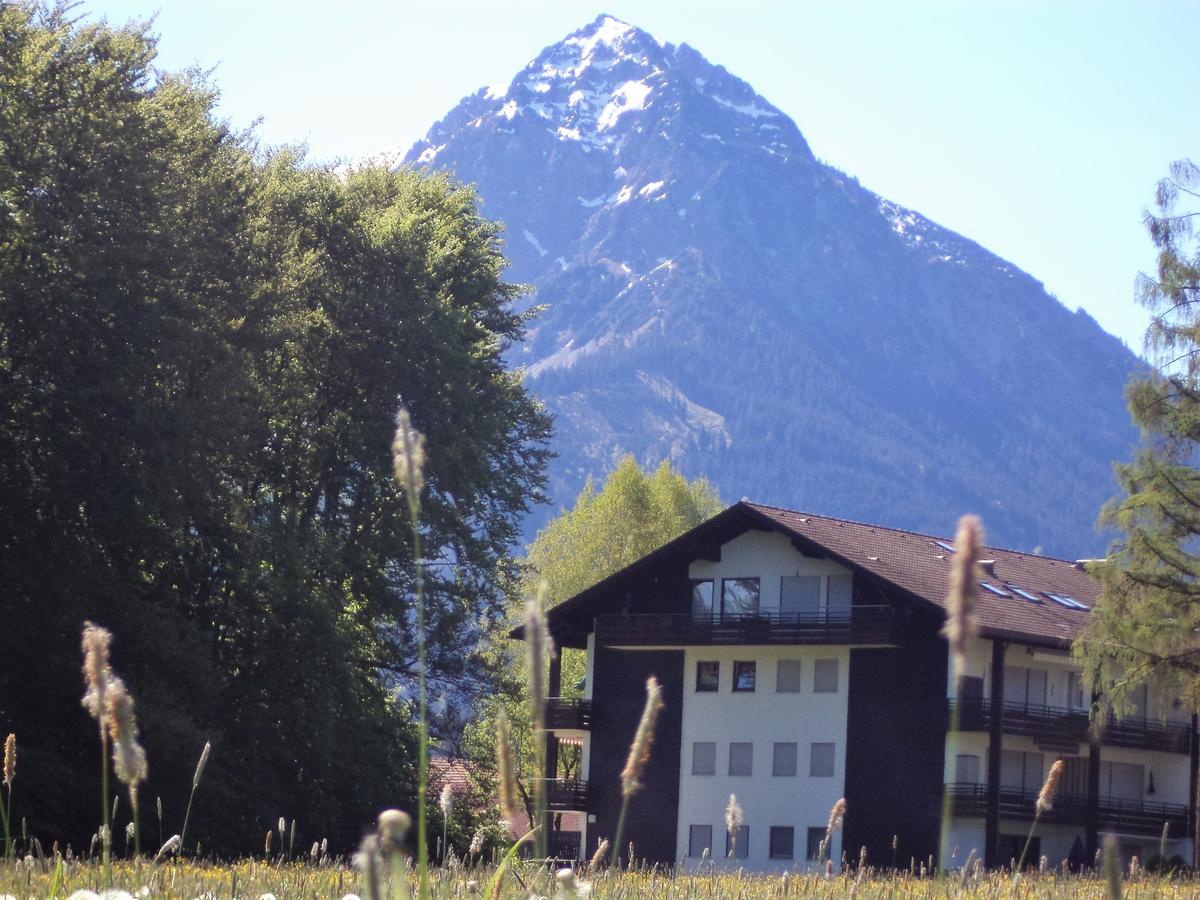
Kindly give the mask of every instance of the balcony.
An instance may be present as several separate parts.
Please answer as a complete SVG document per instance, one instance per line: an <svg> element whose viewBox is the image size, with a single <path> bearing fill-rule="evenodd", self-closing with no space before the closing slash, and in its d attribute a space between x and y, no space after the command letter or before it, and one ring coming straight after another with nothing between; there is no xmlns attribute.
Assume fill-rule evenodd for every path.
<svg viewBox="0 0 1200 900"><path fill-rule="evenodd" d="M1002 731L1007 734L1029 736L1047 750L1074 751L1078 744L1087 742L1089 738L1089 718L1085 711L1047 706L1005 702L1002 707ZM1164 723L1152 720L1119 720L1110 714L1100 733L1101 745L1177 753L1189 753L1191 744L1190 726L1186 724ZM957 701L960 719L959 731L987 731L991 728L993 705L987 698ZM957 702L950 701L951 711Z"/></svg>
<svg viewBox="0 0 1200 900"><path fill-rule="evenodd" d="M593 705L591 700L573 698L547 698L545 705L545 727L551 731L589 731L592 726Z"/></svg>
<svg viewBox="0 0 1200 900"><path fill-rule="evenodd" d="M540 783L546 791L546 809L553 812L584 811L589 810L589 794L588 783L583 780L549 779L541 779Z"/></svg>
<svg viewBox="0 0 1200 900"><path fill-rule="evenodd" d="M602 616L595 619L596 642L606 645L633 646L849 644L854 645L885 645L898 643L904 623L889 605L875 606L854 606L849 610L817 611L810 613L763 612L737 615L649 614Z"/></svg>
<svg viewBox="0 0 1200 900"><path fill-rule="evenodd" d="M1169 823L1171 836L1179 837L1188 834L1188 811L1186 805L1158 803L1111 797L1100 797L1098 807L1098 828L1117 832L1154 835L1162 832L1164 822ZM953 815L960 817L984 817L987 811L986 785L957 783L947 785L946 790L950 795ZM1060 796L1055 798L1053 806L1042 814L1040 821L1052 824L1087 825L1087 798L1075 796ZM1032 821L1036 811L1037 792L1000 788L999 815L1001 819Z"/></svg>

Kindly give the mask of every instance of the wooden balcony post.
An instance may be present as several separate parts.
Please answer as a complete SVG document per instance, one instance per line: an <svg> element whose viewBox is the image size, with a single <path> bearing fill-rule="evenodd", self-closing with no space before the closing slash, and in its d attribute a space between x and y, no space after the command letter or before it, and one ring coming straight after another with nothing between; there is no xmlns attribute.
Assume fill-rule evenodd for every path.
<svg viewBox="0 0 1200 900"><path fill-rule="evenodd" d="M984 864L988 869L998 866L999 817L1004 693L1004 665L1007 642L993 639L992 647L990 698L991 715L989 723L989 742L987 762L987 776L985 822L985 843Z"/></svg>
<svg viewBox="0 0 1200 900"><path fill-rule="evenodd" d="M558 761L558 742L557 735L547 727L545 738L545 766L543 777L550 779L557 777ZM546 697L555 699L561 695L561 654L554 654L550 659Z"/></svg>
<svg viewBox="0 0 1200 900"><path fill-rule="evenodd" d="M1198 732L1198 716L1193 712L1190 723L1190 785L1187 820L1188 826L1191 830L1193 841L1193 869L1200 858L1200 821L1198 821L1198 792L1200 792L1200 732Z"/></svg>

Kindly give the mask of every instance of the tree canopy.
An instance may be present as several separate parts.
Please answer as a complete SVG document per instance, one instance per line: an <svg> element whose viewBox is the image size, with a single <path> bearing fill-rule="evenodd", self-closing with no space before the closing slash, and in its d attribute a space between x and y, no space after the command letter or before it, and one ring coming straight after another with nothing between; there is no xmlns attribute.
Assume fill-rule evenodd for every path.
<svg viewBox="0 0 1200 900"><path fill-rule="evenodd" d="M1169 176L1158 184L1155 212L1146 214L1145 223L1159 254L1156 274L1138 278L1139 299L1154 314L1147 333L1147 351L1156 367L1135 377L1126 389L1130 412L1144 439L1132 462L1116 467L1124 494L1109 503L1100 520L1120 532L1106 559L1092 568L1102 582L1101 596L1075 651L1119 709L1127 690L1145 682L1185 700L1193 709L1200 708L1200 473L1200 247L1192 226L1200 211L1200 169L1188 159L1171 165Z"/></svg>
<svg viewBox="0 0 1200 900"><path fill-rule="evenodd" d="M16 731L23 749L22 785L31 832L84 845L96 826L94 736L80 705L79 632L89 617L114 631L114 662L137 699L152 772L143 797L162 796L167 820L180 819L196 756L209 737L214 751L190 831L212 849L247 852L279 816L297 819L301 834L347 846L376 811L412 797L411 694L416 653L411 612L413 561L388 455L395 411L402 401L429 442L423 527L433 690L487 689L496 677L478 647L489 622L503 614L503 587L516 574L508 554L523 512L542 497L550 420L503 362L502 347L523 338L526 319L512 308L520 289L504 282L498 224L481 219L475 194L445 178L367 165L340 171L308 165L298 150L264 151L215 117L216 93L200 72L164 73L154 69L155 39L146 25L79 24L64 5L0 4L0 510L0 617L6 629L0 670L0 731Z"/></svg>
<svg viewBox="0 0 1200 900"><path fill-rule="evenodd" d="M718 494L706 479L688 480L664 460L652 474L642 469L633 456L624 456L599 489L590 478L573 506L547 524L528 547L522 576L514 588L519 597L532 597L544 590L550 604L561 602L631 563L717 513L722 507ZM508 716L517 748L518 775L523 786L533 773L533 735L528 706L528 669L522 647L507 637L508 628L517 623L515 618L494 630L491 650L495 666L509 673L498 692L480 699L464 735L464 753L474 762L481 799L495 797L494 766L495 720L502 708ZM562 653L561 695L581 696L586 661L582 652L564 649ZM577 754L560 755L560 771L569 776L578 762ZM519 612L521 604L515 601L511 606Z"/></svg>

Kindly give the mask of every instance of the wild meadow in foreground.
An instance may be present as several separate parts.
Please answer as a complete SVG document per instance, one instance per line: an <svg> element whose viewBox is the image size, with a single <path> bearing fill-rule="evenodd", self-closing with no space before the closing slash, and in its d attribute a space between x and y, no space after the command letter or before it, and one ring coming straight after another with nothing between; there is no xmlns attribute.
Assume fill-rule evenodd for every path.
<svg viewBox="0 0 1200 900"><path fill-rule="evenodd" d="M925 878L910 873L865 870L828 877L816 874L760 875L717 869L698 874L680 874L657 868L575 873L568 870L553 871L526 861L506 868L499 883L493 884L498 867L438 868L429 873L430 897L441 898L483 896L492 886L493 896L563 898L577 897L614 898L779 898L783 897L922 898L970 897L989 898L1193 898L1200 897L1200 883L1191 877L1158 876L1143 872L1070 875L1059 872L1031 873L1015 878L1009 872L976 872L964 879L960 873ZM0 876L0 900L55 897L68 899L153 897L208 898L303 898L349 900L371 896L366 873L337 860L322 865L249 861L232 864L180 861L159 864L113 863L114 892L97 894L105 880L102 865L94 861L31 860L6 863ZM414 868L408 866L404 885L393 885L382 875L378 886L383 897L415 896L419 885Z"/></svg>

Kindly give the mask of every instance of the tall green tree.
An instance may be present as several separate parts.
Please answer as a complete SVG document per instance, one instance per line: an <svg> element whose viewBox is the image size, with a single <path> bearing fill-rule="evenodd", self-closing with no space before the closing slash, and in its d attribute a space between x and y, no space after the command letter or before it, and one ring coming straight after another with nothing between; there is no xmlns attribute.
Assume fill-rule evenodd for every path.
<svg viewBox="0 0 1200 900"><path fill-rule="evenodd" d="M1132 462L1116 467L1124 493L1105 508L1100 522L1120 532L1106 559L1093 567L1102 582L1102 593L1085 632L1076 645L1076 652L1120 711L1127 690L1147 682L1165 693L1183 698L1193 709L1200 708L1200 645L1196 637L1200 624L1200 246L1192 226L1200 212L1200 169L1188 159L1172 164L1169 175L1158 184L1155 212L1145 215L1145 223L1158 252L1157 274L1138 278L1139 299L1153 314L1145 345L1155 368L1135 376L1126 389L1131 415L1143 434L1143 444Z"/></svg>
<svg viewBox="0 0 1200 900"><path fill-rule="evenodd" d="M0 730L18 732L31 831L83 845L94 827L92 733L80 704L79 630L88 617L114 631L114 663L136 695L152 771L142 796L162 795L168 819L180 818L198 751L211 736L214 748L189 831L210 848L247 853L277 817L296 818L302 835L349 845L381 806L408 803L412 790L411 703L416 654L412 613L413 559L388 456L394 413L402 400L428 439L423 550L428 572L431 680L435 691L486 688L495 677L475 648L503 606L491 601L517 573L508 554L524 510L541 497L550 420L501 360L502 347L522 339L526 320L511 307L519 289L503 281L498 225L480 218L475 194L445 179L369 166L336 172L311 166L294 150L265 153L215 117L216 93L199 73L172 75L154 69L155 39L144 26L81 25L63 4L0 3L0 622Z"/></svg>
<svg viewBox="0 0 1200 900"><path fill-rule="evenodd" d="M528 707L529 675L523 649L507 636L508 630L518 622L523 599L533 596L546 589L550 604L559 603L626 566L719 512L723 505L716 491L706 479L688 480L664 460L652 473L642 469L633 456L624 456L599 489L590 478L572 507L548 523L529 546L522 575L516 586L513 618L492 633L493 666L509 673L498 692L481 699L464 735L464 753L477 764L476 772L480 799L495 798L494 765L495 719L502 708L508 715L517 749L516 763L527 810L533 820L528 780L538 775L534 770L533 734ZM586 660L583 652L562 648L562 696L582 696ZM559 758L561 776L578 775L579 754L565 753Z"/></svg>

